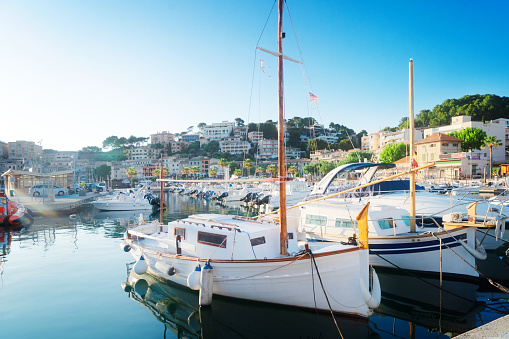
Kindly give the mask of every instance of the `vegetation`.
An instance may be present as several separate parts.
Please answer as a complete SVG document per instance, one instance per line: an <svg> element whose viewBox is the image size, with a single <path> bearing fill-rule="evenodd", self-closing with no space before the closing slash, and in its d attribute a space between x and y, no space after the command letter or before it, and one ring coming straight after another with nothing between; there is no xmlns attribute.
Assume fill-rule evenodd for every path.
<svg viewBox="0 0 509 339"><path fill-rule="evenodd" d="M158 168L152 171L152 175L157 178L160 178L161 170L162 169ZM169 173L168 169L164 166L163 167L163 178L168 176L169 174Z"/></svg>
<svg viewBox="0 0 509 339"><path fill-rule="evenodd" d="M94 173L96 177L100 179L105 180L111 175L111 166L103 165L100 166L94 169Z"/></svg>
<svg viewBox="0 0 509 339"><path fill-rule="evenodd" d="M452 117L462 115L468 115L472 117L472 121L488 121L500 118L506 118L509 114L509 97L501 97L491 94L487 94L481 95L478 94L474 95L468 95L464 96L459 99L447 99L441 104L436 106L431 110L422 110L415 116L415 126L419 127L445 125L450 123ZM407 128L407 117L400 120L399 128Z"/></svg>
<svg viewBox="0 0 509 339"><path fill-rule="evenodd" d="M405 157L406 157L409 151L409 145L408 145L404 143L399 143L397 144L390 144L383 148L380 154L380 161L386 163L392 163Z"/></svg>
<svg viewBox="0 0 509 339"><path fill-rule="evenodd" d="M137 172L134 167L129 167L126 172L131 182L131 187L133 183L133 177L137 176Z"/></svg>
<svg viewBox="0 0 509 339"><path fill-rule="evenodd" d="M449 135L463 140L461 145L461 149L463 152L467 152L470 150L479 149L483 148L484 141L487 137L486 132L480 128L471 128L467 127L458 131L454 131L447 134Z"/></svg>
<svg viewBox="0 0 509 339"><path fill-rule="evenodd" d="M497 147L502 146L502 144L500 140L497 140L495 136L489 136L484 139L482 146L483 148L488 147L489 147L490 155L489 162L490 160L490 172L489 170L490 175L490 177L493 173L492 151L493 147Z"/></svg>

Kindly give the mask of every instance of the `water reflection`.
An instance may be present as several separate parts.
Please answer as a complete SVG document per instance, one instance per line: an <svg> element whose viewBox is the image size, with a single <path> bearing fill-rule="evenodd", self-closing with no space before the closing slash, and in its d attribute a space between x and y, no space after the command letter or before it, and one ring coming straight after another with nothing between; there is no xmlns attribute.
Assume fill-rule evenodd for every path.
<svg viewBox="0 0 509 339"><path fill-rule="evenodd" d="M377 272L380 280L382 291L382 298L381 305L374 311L378 315L393 317L426 328L431 332L446 333L453 335L463 333L476 327L476 316L485 309L486 303L482 301L477 301L478 282L474 281L464 281L442 280L442 289L439 288L441 283L438 278L412 274L401 271L377 268ZM376 323L376 316L372 320Z"/></svg>
<svg viewBox="0 0 509 339"><path fill-rule="evenodd" d="M330 314L305 311L292 308L258 303L215 296L212 306L207 308L199 308L198 303L198 295L189 289L171 283L163 282L150 275L146 274L139 276L132 269L127 281L121 285L131 299L146 307L153 314L156 319L164 324L163 335L167 337L167 331L171 332L178 338L307 338L335 338L340 336ZM335 316L344 338L378 338L378 335L370 330L368 322L361 319Z"/></svg>

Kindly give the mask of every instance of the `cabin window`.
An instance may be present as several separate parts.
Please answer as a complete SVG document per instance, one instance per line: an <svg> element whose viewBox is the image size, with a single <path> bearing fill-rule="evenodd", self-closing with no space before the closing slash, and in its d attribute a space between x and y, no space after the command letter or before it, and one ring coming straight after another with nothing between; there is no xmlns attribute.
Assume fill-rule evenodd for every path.
<svg viewBox="0 0 509 339"><path fill-rule="evenodd" d="M327 216L306 214L306 224L322 226L326 226L327 220Z"/></svg>
<svg viewBox="0 0 509 339"><path fill-rule="evenodd" d="M394 228L394 220L391 218L385 218L377 221L381 229L383 230L387 229Z"/></svg>
<svg viewBox="0 0 509 339"><path fill-rule="evenodd" d="M337 227L348 228L352 228L357 224L356 220L346 219L337 218L335 222L335 226Z"/></svg>
<svg viewBox="0 0 509 339"><path fill-rule="evenodd" d="M177 227L175 227L174 230L174 235L176 238L179 234L180 235L182 240L185 240L185 228Z"/></svg>
<svg viewBox="0 0 509 339"><path fill-rule="evenodd" d="M225 248L226 248L226 240L227 236L225 235L210 233L204 232L200 232L199 230L198 235L198 243Z"/></svg>
<svg viewBox="0 0 509 339"><path fill-rule="evenodd" d="M409 215L404 215L403 214L402 219L408 227L409 226L411 225L411 219Z"/></svg>
<svg viewBox="0 0 509 339"><path fill-rule="evenodd" d="M291 240L294 238L293 233L288 233L288 239Z"/></svg>
<svg viewBox="0 0 509 339"><path fill-rule="evenodd" d="M265 238L263 235L262 237L254 238L250 240L252 246L254 246L264 244L266 243Z"/></svg>

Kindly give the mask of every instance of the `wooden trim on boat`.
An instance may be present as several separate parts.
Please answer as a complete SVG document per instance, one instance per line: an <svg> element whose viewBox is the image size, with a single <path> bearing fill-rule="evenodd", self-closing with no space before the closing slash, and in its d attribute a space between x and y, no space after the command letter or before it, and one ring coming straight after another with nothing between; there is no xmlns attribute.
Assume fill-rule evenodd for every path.
<svg viewBox="0 0 509 339"><path fill-rule="evenodd" d="M194 261L205 262L209 261L212 263L256 263L285 262L306 259L311 258L307 253L300 256L290 257L277 258L273 259L259 259L237 260L211 259L194 257L183 255L179 255L176 257L180 260ZM351 248L345 249L322 253L318 253L314 254L314 258L324 257L337 254L357 251L362 249L359 247L355 247ZM162 257L175 258L176 254L163 253L143 248L143 252L151 254ZM136 247L141 248L140 246L136 244L131 239L131 245Z"/></svg>

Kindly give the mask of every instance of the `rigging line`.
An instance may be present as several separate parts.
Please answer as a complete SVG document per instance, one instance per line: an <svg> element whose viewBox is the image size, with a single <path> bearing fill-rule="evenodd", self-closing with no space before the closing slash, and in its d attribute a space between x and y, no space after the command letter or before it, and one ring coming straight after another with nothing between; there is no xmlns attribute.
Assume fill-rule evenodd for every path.
<svg viewBox="0 0 509 339"><path fill-rule="evenodd" d="M344 339L344 338L338 325L331 307L327 294L323 285L323 283L315 260L314 255L310 249L309 251L308 251L317 272L317 275L319 279L320 284L324 293L328 306L332 316L333 320L338 331L342 339Z"/></svg>
<svg viewBox="0 0 509 339"><path fill-rule="evenodd" d="M359 162L361 162L360 155L352 141L347 128L345 128L345 131L351 144L352 144L353 149L355 152L358 158Z"/></svg>

